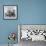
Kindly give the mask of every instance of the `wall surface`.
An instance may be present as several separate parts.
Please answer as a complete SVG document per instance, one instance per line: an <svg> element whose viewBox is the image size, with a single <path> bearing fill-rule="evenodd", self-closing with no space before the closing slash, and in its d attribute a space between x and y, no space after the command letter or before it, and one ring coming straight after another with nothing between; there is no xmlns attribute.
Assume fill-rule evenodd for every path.
<svg viewBox="0 0 46 46"><path fill-rule="evenodd" d="M8 39L7 38L9 33L12 32L16 32L17 33L18 32L17 28L17 24L46 24L46 0L0 0L0 44L7 44L8 43ZM18 5L18 20L3 20L3 5ZM17 43L17 38L16 41Z"/></svg>
<svg viewBox="0 0 46 46"><path fill-rule="evenodd" d="M7 44L9 42L8 37L9 33L12 32L16 32L16 35L18 35L17 25L19 22L19 17L18 20L4 20L3 17L3 5L17 5L18 4L18 0L0 0L0 44ZM16 41L14 42L18 43L18 39L17 41L18 37L17 37Z"/></svg>
<svg viewBox="0 0 46 46"><path fill-rule="evenodd" d="M46 0L21 0L20 4L21 6L21 11L20 9L21 13L20 18L21 16L20 20L21 24L46 24Z"/></svg>

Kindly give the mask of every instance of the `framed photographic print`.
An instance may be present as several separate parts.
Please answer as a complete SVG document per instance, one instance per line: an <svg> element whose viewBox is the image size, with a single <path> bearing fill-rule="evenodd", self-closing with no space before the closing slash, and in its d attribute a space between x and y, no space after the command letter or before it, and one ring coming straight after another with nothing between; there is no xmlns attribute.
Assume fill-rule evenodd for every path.
<svg viewBox="0 0 46 46"><path fill-rule="evenodd" d="M4 5L3 7L3 11L4 15L3 18L6 19L14 19L12 20L17 19L17 5Z"/></svg>

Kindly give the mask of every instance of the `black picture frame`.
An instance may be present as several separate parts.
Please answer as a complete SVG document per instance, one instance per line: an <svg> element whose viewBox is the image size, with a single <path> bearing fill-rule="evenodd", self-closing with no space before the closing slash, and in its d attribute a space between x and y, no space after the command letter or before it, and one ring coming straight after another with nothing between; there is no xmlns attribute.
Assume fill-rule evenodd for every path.
<svg viewBox="0 0 46 46"><path fill-rule="evenodd" d="M6 20L17 20L18 18L18 5L3 5L3 19ZM14 14L9 13L12 15L8 15L8 13L6 17L6 15L7 11L9 14L8 10L11 10L12 13L14 10ZM13 11L12 12L12 10L13 10Z"/></svg>

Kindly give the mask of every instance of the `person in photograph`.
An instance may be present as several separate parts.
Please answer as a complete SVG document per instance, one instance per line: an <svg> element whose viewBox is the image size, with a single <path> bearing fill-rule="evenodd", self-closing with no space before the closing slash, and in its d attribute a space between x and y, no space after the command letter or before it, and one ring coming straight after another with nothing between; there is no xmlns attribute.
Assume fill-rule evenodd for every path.
<svg viewBox="0 0 46 46"><path fill-rule="evenodd" d="M5 14L6 16L11 17L15 17L15 10L13 9L8 9L6 13Z"/></svg>

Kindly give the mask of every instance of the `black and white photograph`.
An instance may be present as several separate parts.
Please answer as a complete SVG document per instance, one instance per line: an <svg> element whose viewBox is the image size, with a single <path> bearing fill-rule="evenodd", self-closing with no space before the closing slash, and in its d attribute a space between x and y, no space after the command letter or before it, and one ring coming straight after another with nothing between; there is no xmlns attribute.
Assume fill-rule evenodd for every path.
<svg viewBox="0 0 46 46"><path fill-rule="evenodd" d="M3 18L6 19L17 19L17 6L15 5L4 5L3 11L4 9L3 13L4 11L4 15Z"/></svg>

